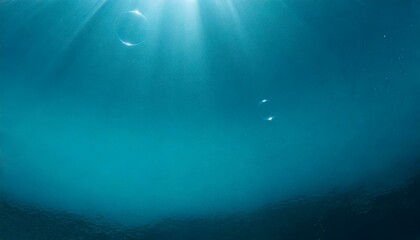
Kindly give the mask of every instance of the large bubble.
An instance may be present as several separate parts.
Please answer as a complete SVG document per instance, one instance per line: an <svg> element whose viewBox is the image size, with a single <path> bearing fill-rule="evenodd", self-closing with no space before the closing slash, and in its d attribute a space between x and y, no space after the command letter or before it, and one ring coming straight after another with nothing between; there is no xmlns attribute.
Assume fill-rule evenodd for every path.
<svg viewBox="0 0 420 240"><path fill-rule="evenodd" d="M148 21L146 17L138 10L133 10L135 11L130 11L122 13L118 17L116 21L116 33L118 38L124 45L129 46L135 46L143 42L146 38L148 30Z"/></svg>
<svg viewBox="0 0 420 240"><path fill-rule="evenodd" d="M264 99L258 103L258 110L259 116L263 119L268 121L272 121L275 118L276 114L276 110L274 105L272 101L268 99Z"/></svg>

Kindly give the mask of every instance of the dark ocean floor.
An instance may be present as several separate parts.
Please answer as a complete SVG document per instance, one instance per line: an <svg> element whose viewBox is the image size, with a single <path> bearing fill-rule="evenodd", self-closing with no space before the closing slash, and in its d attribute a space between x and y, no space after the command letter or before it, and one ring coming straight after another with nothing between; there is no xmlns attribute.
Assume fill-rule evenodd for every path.
<svg viewBox="0 0 420 240"><path fill-rule="evenodd" d="M352 239L411 240L420 239L420 172L405 184L396 189L371 198L361 188L350 192L309 198L304 198L272 205L254 212L240 215L222 217L218 216L189 219L170 219L139 227L123 227L107 223L99 219L91 220L70 214L56 212L29 206L20 205L4 199L0 203L0 240L34 240L67 239L72 240L93 239L98 240L119 239L123 240L140 239L161 239L167 240L180 239L184 240L215 239L243 239L261 240L278 239L297 240L310 239L319 240L323 239L340 240Z"/></svg>

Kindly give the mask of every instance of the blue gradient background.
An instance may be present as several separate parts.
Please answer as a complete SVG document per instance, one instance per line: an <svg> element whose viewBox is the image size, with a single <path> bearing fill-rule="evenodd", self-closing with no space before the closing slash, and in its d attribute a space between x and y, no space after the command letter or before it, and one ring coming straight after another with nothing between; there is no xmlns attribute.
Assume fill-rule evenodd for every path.
<svg viewBox="0 0 420 240"><path fill-rule="evenodd" d="M344 192L361 186L374 195L398 186L419 170L420 144L420 2L413 0L306 1L302 0L265 1L241 0L189 1L185 0L107 1L58 0L46 1L15 0L0 2L0 188L2 197L27 204L89 217L101 216L112 222L131 225L153 221L173 216L187 217L230 214L253 210L268 204L304 196L317 196L333 191ZM115 19L123 12L138 9L149 19L149 31L145 43L129 48L119 42L114 30ZM258 114L258 103L265 98L273 101L277 117L272 121L264 121Z"/></svg>

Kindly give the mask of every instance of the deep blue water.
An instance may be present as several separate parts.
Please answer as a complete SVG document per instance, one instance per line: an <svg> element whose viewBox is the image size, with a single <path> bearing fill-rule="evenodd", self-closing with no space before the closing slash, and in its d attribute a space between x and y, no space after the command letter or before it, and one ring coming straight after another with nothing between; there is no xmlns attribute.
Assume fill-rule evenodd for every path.
<svg viewBox="0 0 420 240"><path fill-rule="evenodd" d="M0 0L0 239L315 239L420 239L420 0L129 0Z"/></svg>

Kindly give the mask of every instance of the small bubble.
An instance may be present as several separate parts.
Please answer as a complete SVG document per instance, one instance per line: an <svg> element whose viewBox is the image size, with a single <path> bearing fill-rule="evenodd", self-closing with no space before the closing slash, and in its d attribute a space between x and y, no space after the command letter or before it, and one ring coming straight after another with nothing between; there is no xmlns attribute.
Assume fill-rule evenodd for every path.
<svg viewBox="0 0 420 240"><path fill-rule="evenodd" d="M276 116L275 107L272 101L268 99L263 99L265 100L260 101L258 105L258 111L261 118L268 121L272 121L275 117Z"/></svg>
<svg viewBox="0 0 420 240"><path fill-rule="evenodd" d="M148 21L146 17L138 10L133 10L135 11L130 11L122 13L116 20L116 33L118 38L124 45L129 46L135 46L141 43L145 40L147 34L148 26Z"/></svg>

